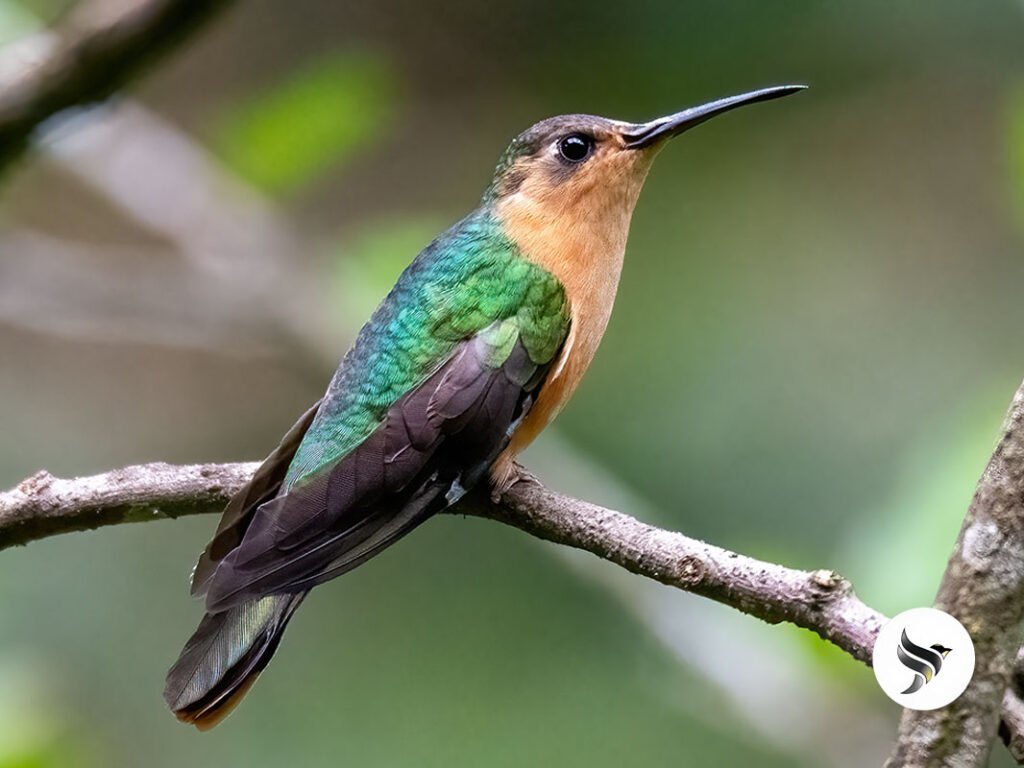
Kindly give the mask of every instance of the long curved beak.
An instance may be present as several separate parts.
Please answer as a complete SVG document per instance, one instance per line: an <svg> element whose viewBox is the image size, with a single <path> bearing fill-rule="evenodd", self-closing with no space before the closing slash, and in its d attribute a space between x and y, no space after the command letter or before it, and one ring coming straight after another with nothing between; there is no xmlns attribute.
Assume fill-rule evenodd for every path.
<svg viewBox="0 0 1024 768"><path fill-rule="evenodd" d="M631 126L623 133L629 149L642 149L678 135L716 116L741 106L782 97L804 90L808 86L802 85L786 85L767 88L721 99L648 122Z"/></svg>

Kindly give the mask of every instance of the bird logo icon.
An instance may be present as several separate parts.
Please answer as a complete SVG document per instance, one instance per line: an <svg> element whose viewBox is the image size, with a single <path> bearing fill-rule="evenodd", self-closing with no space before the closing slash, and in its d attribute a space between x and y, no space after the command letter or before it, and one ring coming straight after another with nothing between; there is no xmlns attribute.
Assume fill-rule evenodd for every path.
<svg viewBox="0 0 1024 768"><path fill-rule="evenodd" d="M914 677L909 687L902 691L902 695L917 692L939 674L945 658L954 649L938 644L934 644L927 648L919 645L910 640L904 628L896 653L902 665L914 673Z"/></svg>

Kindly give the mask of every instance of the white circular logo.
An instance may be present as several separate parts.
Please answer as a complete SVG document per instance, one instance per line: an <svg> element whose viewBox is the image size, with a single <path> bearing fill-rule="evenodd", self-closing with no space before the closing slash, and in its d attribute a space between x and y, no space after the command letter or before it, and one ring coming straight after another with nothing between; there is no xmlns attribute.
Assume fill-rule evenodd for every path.
<svg viewBox="0 0 1024 768"><path fill-rule="evenodd" d="M916 608L900 613L881 629L873 649L872 664L879 685L889 698L904 707L917 710L931 710L946 706L962 694L972 678L975 664L975 652L970 636L962 624L949 614L935 608Z"/></svg>

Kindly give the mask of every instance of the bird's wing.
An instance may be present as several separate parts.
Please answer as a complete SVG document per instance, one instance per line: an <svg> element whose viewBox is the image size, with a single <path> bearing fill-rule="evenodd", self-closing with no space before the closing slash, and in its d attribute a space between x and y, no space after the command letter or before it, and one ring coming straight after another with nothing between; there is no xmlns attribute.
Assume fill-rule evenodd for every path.
<svg viewBox="0 0 1024 768"><path fill-rule="evenodd" d="M305 412L282 439L277 447L264 461L247 484L234 495L226 506L215 534L201 555L193 572L191 590L193 596L203 594L210 578L221 560L240 544L257 508L277 495L300 443L315 418L322 401L318 401Z"/></svg>
<svg viewBox="0 0 1024 768"><path fill-rule="evenodd" d="M532 359L522 336L520 315L496 321L455 346L449 357L423 381L391 404L378 426L351 451L294 484L287 492L259 506L236 546L220 560L208 584L207 609L220 612L247 600L270 594L306 590L367 560L427 518L455 501L483 477L528 409L555 355L541 362Z"/></svg>

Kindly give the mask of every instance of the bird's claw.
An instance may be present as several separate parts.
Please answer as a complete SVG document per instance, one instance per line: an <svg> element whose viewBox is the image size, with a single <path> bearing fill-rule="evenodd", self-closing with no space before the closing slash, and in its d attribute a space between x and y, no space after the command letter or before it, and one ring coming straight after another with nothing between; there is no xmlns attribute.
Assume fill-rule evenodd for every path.
<svg viewBox="0 0 1024 768"><path fill-rule="evenodd" d="M519 483L527 483L536 485L540 482L520 464L514 461L508 464L500 478L495 480L492 486L490 498L492 503L499 504L505 495L514 486Z"/></svg>

